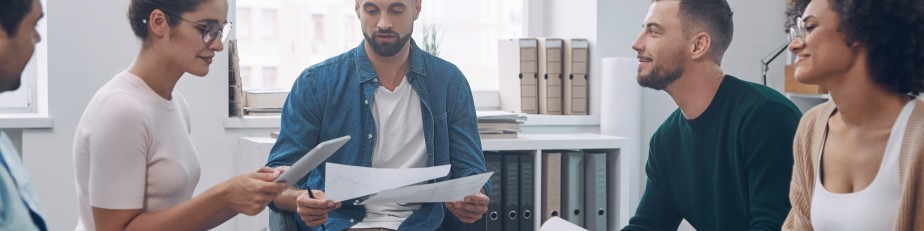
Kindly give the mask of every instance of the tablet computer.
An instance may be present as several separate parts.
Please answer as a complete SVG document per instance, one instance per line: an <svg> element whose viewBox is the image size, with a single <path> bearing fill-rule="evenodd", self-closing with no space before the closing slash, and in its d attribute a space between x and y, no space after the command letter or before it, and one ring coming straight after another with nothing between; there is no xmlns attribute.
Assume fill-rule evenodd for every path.
<svg viewBox="0 0 924 231"><path fill-rule="evenodd" d="M330 157L334 153L342 147L350 139L349 135L322 142L316 146L292 165L277 178L274 182L285 182L289 185L295 186L296 182L301 179Z"/></svg>

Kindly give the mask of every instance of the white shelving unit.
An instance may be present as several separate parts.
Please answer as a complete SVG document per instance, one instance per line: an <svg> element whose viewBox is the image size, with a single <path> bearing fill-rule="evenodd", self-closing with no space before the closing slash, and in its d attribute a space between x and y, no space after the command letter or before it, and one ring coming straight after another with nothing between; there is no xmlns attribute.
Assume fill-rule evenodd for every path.
<svg viewBox="0 0 924 231"><path fill-rule="evenodd" d="M634 168L630 165L635 162L626 159L636 160L640 157L629 157L621 155L620 149L629 141L625 138L593 134L521 134L517 138L482 139L482 148L486 151L514 151L518 153L532 153L535 160L535 176L536 180L534 202L537 210L541 210L541 164L541 154L546 150L591 150L597 152L604 152L608 154L607 163L608 188L607 192L609 196L607 218L609 225L608 230L617 230L627 224L639 199L630 197L630 190L638 190L640 179L631 179L629 175L637 175L641 173L627 174L626 170L634 169L636 171L641 168ZM268 137L241 137L238 143L239 152L236 158L238 174L254 171L265 164L275 140ZM238 216L234 218L238 230L261 230L268 227L268 212L265 210L257 216ZM535 219L536 231L540 225L540 219Z"/></svg>
<svg viewBox="0 0 924 231"><path fill-rule="evenodd" d="M634 212L632 205L637 204L638 199L629 197L632 183L640 180L630 178L630 174L620 174L623 169L639 169L631 167L632 161L625 161L626 157L622 156L620 150L628 140L624 138L594 134L520 134L518 138L492 139L482 139L482 147L483 151L508 151L520 153L530 153L535 159L534 173L535 185L534 202L536 209L535 230L539 230L541 219L542 206L541 202L542 174L542 162L541 153L548 150L590 150L607 153L607 184L608 203L607 210L608 230L617 230L628 224L628 220Z"/></svg>

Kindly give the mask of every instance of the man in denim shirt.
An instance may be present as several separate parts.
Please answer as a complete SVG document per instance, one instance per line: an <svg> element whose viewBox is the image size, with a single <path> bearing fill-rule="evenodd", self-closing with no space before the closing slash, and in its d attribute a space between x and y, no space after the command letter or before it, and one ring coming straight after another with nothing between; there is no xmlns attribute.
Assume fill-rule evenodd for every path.
<svg viewBox="0 0 924 231"><path fill-rule="evenodd" d="M365 41L357 48L309 68L302 73L293 86L282 113L282 128L277 141L270 154L268 166L286 166L292 164L320 142L346 135L354 137L327 161L333 163L381 168L412 168L451 164L450 175L436 180L441 181L487 172L481 149L471 90L464 76L453 64L424 52L410 39L414 22L420 13L422 0L356 0L356 12L361 21ZM275 199L271 207L274 211L290 212L305 223L298 223L299 230L308 230L323 224L330 230L435 230L440 226L447 209L460 220L469 223L479 220L487 210L489 185L485 185L480 194L467 196L462 202L410 204L357 205L359 201L336 202L323 199L325 166L321 165L309 175L307 182L299 182L299 189L291 188ZM310 198L305 189L313 189L314 199Z"/></svg>
<svg viewBox="0 0 924 231"><path fill-rule="evenodd" d="M34 52L35 44L41 40L36 28L36 23L44 16L39 0L0 0L0 92L16 90L20 85L21 74ZM41 207L32 189L28 175L22 164L19 154L6 134L0 131L0 230L15 230L19 231L40 230L48 230L42 214Z"/></svg>

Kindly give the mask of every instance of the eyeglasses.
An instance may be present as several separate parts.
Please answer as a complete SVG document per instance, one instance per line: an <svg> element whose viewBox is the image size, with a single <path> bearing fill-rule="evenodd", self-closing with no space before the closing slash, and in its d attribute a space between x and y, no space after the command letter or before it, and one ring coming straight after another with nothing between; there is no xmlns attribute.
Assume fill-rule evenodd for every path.
<svg viewBox="0 0 924 231"><path fill-rule="evenodd" d="M229 21L222 24L215 22L210 22L202 23L189 20L173 14L162 11L164 14L198 25L197 29L202 33L202 41L207 45L211 45L216 39L220 37L223 44L226 40L227 42L228 35L227 33L231 31L232 23Z"/></svg>
<svg viewBox="0 0 924 231"><path fill-rule="evenodd" d="M794 22L795 26L789 28L789 41L791 42L796 40L797 38L801 43L805 43L806 30L804 24L804 23L801 17L797 17Z"/></svg>

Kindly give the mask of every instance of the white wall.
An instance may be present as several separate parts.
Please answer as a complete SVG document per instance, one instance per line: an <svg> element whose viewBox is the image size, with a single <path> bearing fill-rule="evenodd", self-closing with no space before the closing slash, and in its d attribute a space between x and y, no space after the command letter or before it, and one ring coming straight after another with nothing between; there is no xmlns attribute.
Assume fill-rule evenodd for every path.
<svg viewBox="0 0 924 231"><path fill-rule="evenodd" d="M44 39L48 44L49 86L49 113L54 119L54 129L25 129L22 134L23 158L39 197L45 209L50 230L69 230L76 226L77 208L72 151L73 134L81 114L95 91L113 76L117 70L130 65L140 46L140 42L134 37L127 22L126 15L129 1L89 0L85 1L52 1L48 4L47 17L49 35ZM196 194L232 176L235 171L234 155L238 136L267 136L272 129L225 129L223 123L227 115L227 71L227 62L214 62L209 75L203 78L185 76L177 87L185 96L192 110L192 137L200 156L202 173ZM217 55L215 61L227 60L227 53L223 52ZM229 224L221 226L220 230L229 230Z"/></svg>

